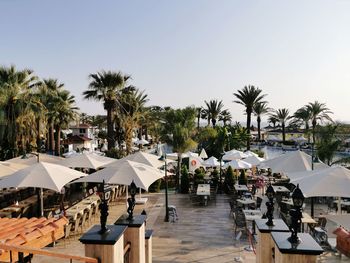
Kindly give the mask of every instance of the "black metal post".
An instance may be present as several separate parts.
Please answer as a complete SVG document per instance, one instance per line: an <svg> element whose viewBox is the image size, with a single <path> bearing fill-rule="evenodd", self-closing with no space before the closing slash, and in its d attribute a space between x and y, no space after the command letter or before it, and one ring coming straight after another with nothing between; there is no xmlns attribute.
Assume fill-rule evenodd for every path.
<svg viewBox="0 0 350 263"><path fill-rule="evenodd" d="M311 197L310 210L311 208L311 216L313 219L314 215L314 197ZM313 171L314 169L314 141L312 144L312 152L311 167Z"/></svg>
<svg viewBox="0 0 350 263"><path fill-rule="evenodd" d="M166 155L165 158L165 209L166 207L165 220L163 221L168 222L169 222L169 216L168 199L168 187L167 170L167 164Z"/></svg>
<svg viewBox="0 0 350 263"><path fill-rule="evenodd" d="M99 232L99 234L103 234L107 232L109 232L109 230L106 226L107 220L108 214L109 216L108 209L108 205L107 201L105 197L105 184L104 179L103 181L100 192L102 193L102 198L101 202L99 206L100 210L100 220L101 228Z"/></svg>

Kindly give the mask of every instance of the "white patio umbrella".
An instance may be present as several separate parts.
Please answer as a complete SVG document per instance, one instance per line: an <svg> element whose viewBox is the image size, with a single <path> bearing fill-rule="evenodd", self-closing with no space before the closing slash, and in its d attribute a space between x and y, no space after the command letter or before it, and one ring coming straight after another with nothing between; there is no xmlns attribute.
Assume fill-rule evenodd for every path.
<svg viewBox="0 0 350 263"><path fill-rule="evenodd" d="M0 163L0 178L12 174L18 170L16 170L8 166L4 165Z"/></svg>
<svg viewBox="0 0 350 263"><path fill-rule="evenodd" d="M101 167L104 167L109 164L116 161L116 159L103 156L101 156L92 152L83 152L85 153L73 155L62 160L59 164L67 167L82 168L86 168L95 169L95 170Z"/></svg>
<svg viewBox="0 0 350 263"><path fill-rule="evenodd" d="M145 190L148 190L148 187L155 181L163 177L165 175L161 171L151 166L140 163L127 160L123 160L123 161L114 166L107 167L103 169L82 178L74 182L91 182L102 183L103 180L108 184L130 185L133 180L136 186Z"/></svg>
<svg viewBox="0 0 350 263"><path fill-rule="evenodd" d="M127 160L140 163L151 166L155 168L159 168L165 164L159 160L159 157L153 154L142 152L136 152L138 153L131 154L123 158L115 160L111 163L107 165L106 166L106 167L110 167L120 165L120 163L125 161L126 160Z"/></svg>
<svg viewBox="0 0 350 263"><path fill-rule="evenodd" d="M203 162L203 165L207 167L216 167L220 166L220 161L219 163L218 159L213 156L209 158Z"/></svg>
<svg viewBox="0 0 350 263"><path fill-rule="evenodd" d="M144 139L140 139L142 140L138 140L134 143L137 145L144 145L149 144L149 141L148 141Z"/></svg>
<svg viewBox="0 0 350 263"><path fill-rule="evenodd" d="M23 156L20 156L6 161L7 163L11 163L27 165L28 166L37 163L39 158L39 161L50 163L59 164L64 158L58 156L50 155L42 153L28 153Z"/></svg>
<svg viewBox="0 0 350 263"><path fill-rule="evenodd" d="M247 151L246 151L243 153L247 155L247 158L251 156L255 156L258 157L258 154L255 153L249 150Z"/></svg>
<svg viewBox="0 0 350 263"><path fill-rule="evenodd" d="M224 168L228 168L230 166L234 169L248 169L252 168L252 165L244 161L240 160L233 160L229 162L224 165Z"/></svg>
<svg viewBox="0 0 350 263"><path fill-rule="evenodd" d="M226 151L225 155L223 155L222 159L226 161L228 161L240 159L248 157L248 155L247 155L241 151L236 150L232 150L227 152Z"/></svg>
<svg viewBox="0 0 350 263"><path fill-rule="evenodd" d="M204 159L208 158L208 156L204 148L203 147L199 155L199 158L200 156L203 160Z"/></svg>
<svg viewBox="0 0 350 263"><path fill-rule="evenodd" d="M24 168L28 167L29 165L19 163L11 162L3 161L5 162L0 162L0 166L1 165L16 171Z"/></svg>
<svg viewBox="0 0 350 263"><path fill-rule="evenodd" d="M275 158L263 161L259 166L266 168L270 168L274 172L281 172L289 174L290 173L305 171L312 171L312 162L311 164L312 157L304 152L297 150L299 151L292 151L281 155ZM325 163L314 163L314 170L323 169L328 167Z"/></svg>
<svg viewBox="0 0 350 263"><path fill-rule="evenodd" d="M299 178L290 181L294 184L299 184L300 188L306 197L315 197L334 196L338 197L338 212L341 212L341 205L340 201L341 197L350 197L350 170L344 167L340 166L335 166L323 169L305 172L305 176L299 176Z"/></svg>
<svg viewBox="0 0 350 263"><path fill-rule="evenodd" d="M272 135L268 135L267 140L266 138L267 141L276 142L282 141L283 140L278 137L279 136Z"/></svg>
<svg viewBox="0 0 350 263"><path fill-rule="evenodd" d="M251 156L250 156L244 159L244 162L246 162L252 165L252 166L256 166L260 164L262 162L266 160L264 159L254 155L253 155Z"/></svg>
<svg viewBox="0 0 350 263"><path fill-rule="evenodd" d="M53 190L57 192L61 191L62 187L71 181L86 175L84 173L59 165L50 163L42 162L38 162L30 166L20 170L8 176L4 177L0 181L0 188L17 187L37 187L41 189L41 215L43 215L43 196L42 189L44 188Z"/></svg>

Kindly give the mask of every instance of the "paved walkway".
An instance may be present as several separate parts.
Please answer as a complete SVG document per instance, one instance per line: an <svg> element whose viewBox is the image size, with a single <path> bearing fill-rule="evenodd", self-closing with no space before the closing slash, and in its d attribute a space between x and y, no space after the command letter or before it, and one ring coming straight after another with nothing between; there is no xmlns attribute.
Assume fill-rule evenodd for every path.
<svg viewBox="0 0 350 263"><path fill-rule="evenodd" d="M188 195L174 194L169 194L169 204L177 206L179 220L175 222L164 222L165 211L164 206L164 194L150 194L146 195L149 199L145 205L136 205L135 210L135 214L139 214L144 209L147 211L148 217L146 229L154 229L153 244L153 263L177 263L184 262L191 263L195 262L202 263L218 263L233 262L239 258L244 262L255 262L255 253L243 249L249 245L246 236L242 235L240 241L235 240L233 232L234 226L230 210L228 199L227 195L218 195L216 200L209 201L208 206L199 206L191 204ZM68 242L60 241L54 248L44 248L49 250L72 255L84 255L84 247L78 240L78 236ZM113 224L116 219L126 212L125 202L121 202L110 206L110 214L108 218L108 223ZM328 254L327 257L320 258L318 262L349 262L350 260L344 257L341 259ZM45 257L36 256L32 262L35 263L45 263L51 261L56 263L67 262L67 260L49 259ZM99 223L97 219L94 223Z"/></svg>

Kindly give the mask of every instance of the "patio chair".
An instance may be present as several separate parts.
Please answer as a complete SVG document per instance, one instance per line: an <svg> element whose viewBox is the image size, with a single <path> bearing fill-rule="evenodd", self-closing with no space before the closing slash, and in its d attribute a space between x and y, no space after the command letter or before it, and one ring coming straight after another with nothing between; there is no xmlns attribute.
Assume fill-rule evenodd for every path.
<svg viewBox="0 0 350 263"><path fill-rule="evenodd" d="M176 208L176 206L170 205L168 206L169 220L171 217L172 221L170 222L174 222L178 220L178 216Z"/></svg>
<svg viewBox="0 0 350 263"><path fill-rule="evenodd" d="M244 230L246 234L247 232L247 226L246 221L244 215L242 211L238 211L235 213L234 222L235 223L234 230L234 234L236 238L237 230Z"/></svg>
<svg viewBox="0 0 350 263"><path fill-rule="evenodd" d="M77 234L78 234L79 225L81 218L77 217L76 219L72 221L70 233L71 231L74 236Z"/></svg>
<svg viewBox="0 0 350 263"><path fill-rule="evenodd" d="M68 241L70 242L69 238L72 226L72 223L70 222L64 226L64 245L66 248L66 242Z"/></svg>

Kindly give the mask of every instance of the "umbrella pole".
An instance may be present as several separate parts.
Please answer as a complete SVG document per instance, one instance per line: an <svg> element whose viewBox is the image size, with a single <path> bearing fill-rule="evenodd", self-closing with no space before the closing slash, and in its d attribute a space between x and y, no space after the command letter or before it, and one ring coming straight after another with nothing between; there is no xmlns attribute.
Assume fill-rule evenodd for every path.
<svg viewBox="0 0 350 263"><path fill-rule="evenodd" d="M341 197L338 197L338 209L337 214L341 214Z"/></svg>
<svg viewBox="0 0 350 263"><path fill-rule="evenodd" d="M139 197L141 201L141 188L139 188Z"/></svg>
<svg viewBox="0 0 350 263"><path fill-rule="evenodd" d="M44 214L44 206L43 202L44 204L43 199L43 188L40 188L40 196L41 210L41 215L43 218Z"/></svg>
<svg viewBox="0 0 350 263"><path fill-rule="evenodd" d="M127 202L128 198L128 184L126 187L126 209L128 209L128 200Z"/></svg>

